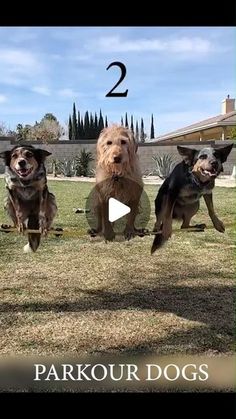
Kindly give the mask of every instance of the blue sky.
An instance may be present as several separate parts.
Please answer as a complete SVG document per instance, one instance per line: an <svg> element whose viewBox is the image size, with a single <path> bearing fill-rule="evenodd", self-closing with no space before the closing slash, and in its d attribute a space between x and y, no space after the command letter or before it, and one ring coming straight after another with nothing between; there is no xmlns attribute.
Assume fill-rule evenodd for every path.
<svg viewBox="0 0 236 419"><path fill-rule="evenodd" d="M82 113L88 110L92 112L102 110L110 122L120 122L120 116L127 112L134 115L134 119L144 118L145 130L149 136L151 112L155 116L155 134L160 135L205 118L219 114L221 110L221 101L229 94L234 98L236 93L235 54L235 28L212 27L75 27L0 27L0 122L4 122L9 128L14 129L17 123L30 124L40 120L46 112L52 112L64 126L66 122L74 101ZM120 72L115 66L106 72L107 66L114 61L122 61L127 69L127 76L117 90L123 91L129 89L127 98L106 98L106 94L118 80Z"/></svg>

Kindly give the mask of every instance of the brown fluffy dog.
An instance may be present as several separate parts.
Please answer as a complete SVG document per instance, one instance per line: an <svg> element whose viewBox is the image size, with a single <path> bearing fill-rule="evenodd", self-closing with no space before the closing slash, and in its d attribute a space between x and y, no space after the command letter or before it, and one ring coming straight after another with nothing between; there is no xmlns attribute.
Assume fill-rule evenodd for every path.
<svg viewBox="0 0 236 419"><path fill-rule="evenodd" d="M108 203L110 196L129 206L131 210L127 217L127 221L124 233L125 238L129 239L134 236L136 231L134 225L136 216L138 212L139 203L143 188L143 183L137 153L138 146L135 140L133 133L125 127L114 125L103 130L100 135L97 144L96 190L95 197L95 208L97 219L97 226L96 233L102 233L106 240L112 240L116 237L111 224L108 218Z"/></svg>

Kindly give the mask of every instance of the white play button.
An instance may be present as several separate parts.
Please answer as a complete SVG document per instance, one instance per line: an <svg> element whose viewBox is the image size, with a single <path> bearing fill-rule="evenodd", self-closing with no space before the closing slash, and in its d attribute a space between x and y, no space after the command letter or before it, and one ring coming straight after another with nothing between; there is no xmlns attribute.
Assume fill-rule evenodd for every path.
<svg viewBox="0 0 236 419"><path fill-rule="evenodd" d="M109 221L112 222L113 222L121 218L127 214L131 211L130 207L113 198L109 198L108 215Z"/></svg>

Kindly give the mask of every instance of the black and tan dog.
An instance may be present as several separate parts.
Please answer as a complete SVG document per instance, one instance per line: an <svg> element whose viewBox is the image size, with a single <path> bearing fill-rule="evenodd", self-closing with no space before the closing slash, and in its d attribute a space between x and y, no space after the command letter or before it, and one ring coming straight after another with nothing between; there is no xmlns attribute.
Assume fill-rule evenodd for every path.
<svg viewBox="0 0 236 419"><path fill-rule="evenodd" d="M181 228L195 228L204 229L206 226L202 224L194 226L190 226L190 222L192 218L197 212L199 208L199 199L203 196L211 219L216 230L223 233L225 230L223 222L218 219L213 206L212 191L215 185L215 178L224 170L222 165L226 160L233 146L233 143L224 147L215 148L207 147L200 150L193 149L181 146L177 146L179 154L183 157L183 161L177 165L169 176L165 180L158 192L155 202L155 207L156 221L154 231L160 233L155 236L150 253L153 253L167 241L171 237L172 231L172 219L177 219L182 220Z"/></svg>
<svg viewBox="0 0 236 419"><path fill-rule="evenodd" d="M0 153L0 157L4 159L5 165L5 180L7 192L5 207L14 224L18 231L23 233L26 228L31 229L39 229L40 233L32 233L28 234L28 243L24 248L24 252L36 251L40 243L41 235L47 235L57 211L56 201L54 195L48 191L45 164L45 158L51 154L45 150L35 148L29 145L16 146L11 150Z"/></svg>

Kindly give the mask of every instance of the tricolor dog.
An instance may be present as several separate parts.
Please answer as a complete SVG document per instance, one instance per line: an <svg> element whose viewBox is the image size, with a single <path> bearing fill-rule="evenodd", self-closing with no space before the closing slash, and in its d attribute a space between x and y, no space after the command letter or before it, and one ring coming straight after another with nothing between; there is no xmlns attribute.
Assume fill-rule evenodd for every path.
<svg viewBox="0 0 236 419"><path fill-rule="evenodd" d="M15 147L11 150L0 153L0 157L4 159L5 165L5 180L7 192L7 196L5 204L5 208L19 232L23 233L26 228L39 230L39 233L28 233L28 243L24 248L24 252L32 251L36 251L40 243L41 235L46 235L51 226L57 211L57 207L54 195L48 191L45 164L45 158L51 154L45 150L34 147L30 145L20 145Z"/></svg>
<svg viewBox="0 0 236 419"><path fill-rule="evenodd" d="M177 146L178 151L184 160L177 165L161 186L158 192L155 202L155 207L156 221L154 231L160 233L155 235L151 250L152 254L167 241L171 237L172 231L172 219L177 219L182 220L181 228L191 228L190 223L191 219L198 212L200 199L203 195L208 211L209 215L216 230L223 232L225 231L224 224L217 216L214 209L212 195L216 177L223 171L223 165L232 149L233 143L226 146L214 148L208 147L198 150L181 146ZM205 225L192 226L196 228L204 229Z"/></svg>

